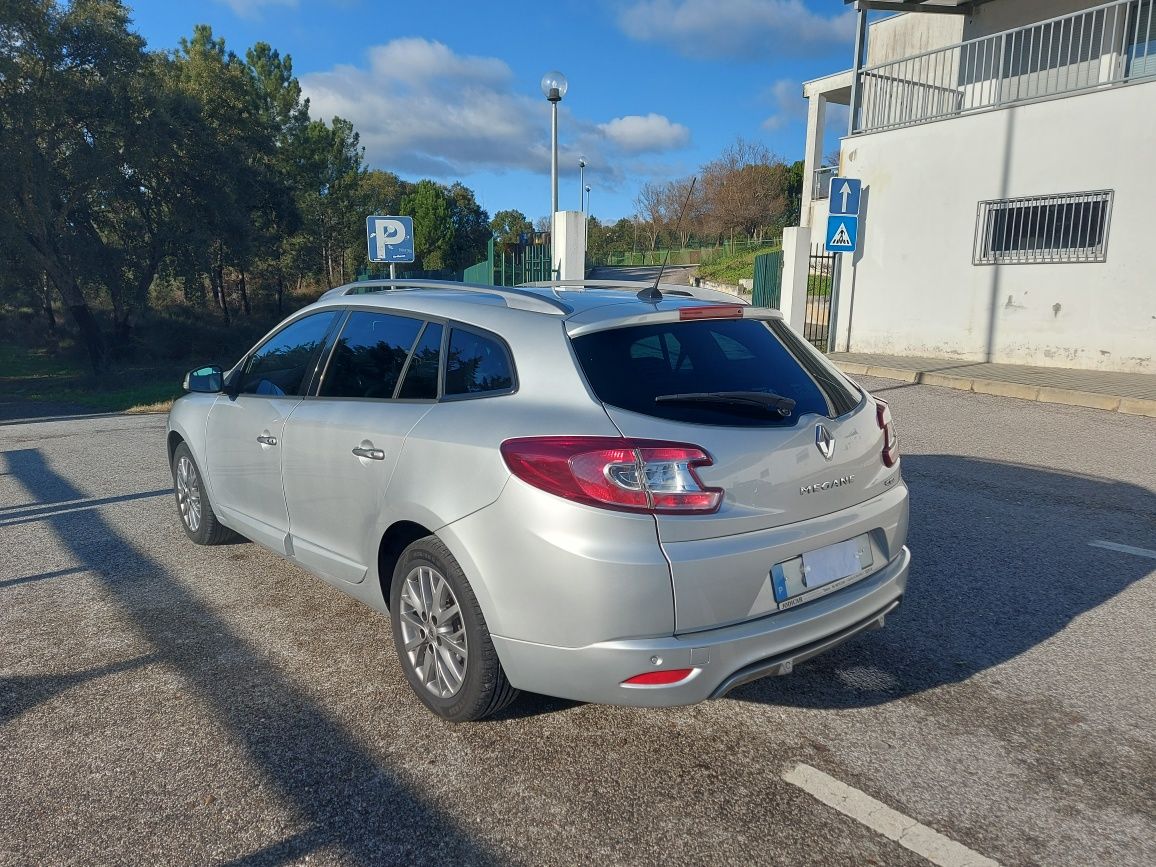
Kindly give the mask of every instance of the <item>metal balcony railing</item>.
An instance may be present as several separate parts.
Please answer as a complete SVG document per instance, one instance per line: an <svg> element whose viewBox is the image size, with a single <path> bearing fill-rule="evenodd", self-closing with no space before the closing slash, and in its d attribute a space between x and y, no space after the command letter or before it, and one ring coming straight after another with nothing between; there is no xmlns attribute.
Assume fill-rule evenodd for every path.
<svg viewBox="0 0 1156 867"><path fill-rule="evenodd" d="M1156 75L1156 0L1118 0L1094 8L866 68L860 73L861 94L854 132L864 133L918 124L1024 101L1116 85Z"/></svg>
<svg viewBox="0 0 1156 867"><path fill-rule="evenodd" d="M838 170L838 166L824 166L814 170L813 175L812 200L819 200L829 198L831 179L837 175Z"/></svg>

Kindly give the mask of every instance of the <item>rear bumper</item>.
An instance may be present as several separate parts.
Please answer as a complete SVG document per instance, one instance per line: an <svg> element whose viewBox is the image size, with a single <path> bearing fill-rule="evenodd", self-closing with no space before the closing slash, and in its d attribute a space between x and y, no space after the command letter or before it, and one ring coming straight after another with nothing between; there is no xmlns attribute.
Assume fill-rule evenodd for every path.
<svg viewBox="0 0 1156 867"><path fill-rule="evenodd" d="M633 706L681 706L720 696L739 685L764 676L787 674L797 665L863 632L883 625L885 618L897 608L907 585L910 551L904 546L886 566L849 587L799 607L728 627L660 638L610 641L572 649L494 636L493 640L510 682L521 689L580 701ZM670 686L622 686L624 680L649 670L693 668L690 678Z"/></svg>

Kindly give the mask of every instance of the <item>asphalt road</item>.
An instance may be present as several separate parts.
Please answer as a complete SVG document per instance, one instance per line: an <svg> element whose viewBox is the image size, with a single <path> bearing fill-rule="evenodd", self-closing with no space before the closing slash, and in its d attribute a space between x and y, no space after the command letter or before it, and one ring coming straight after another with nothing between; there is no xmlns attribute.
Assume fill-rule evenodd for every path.
<svg viewBox="0 0 1156 867"><path fill-rule="evenodd" d="M695 266L668 265L664 270L661 266L633 266L625 267L599 266L590 273L590 279L609 280L652 281L661 275L661 282L667 284L688 285Z"/></svg>
<svg viewBox="0 0 1156 867"><path fill-rule="evenodd" d="M798 762L812 766L1004 865L1156 864L1156 559L1090 545L1094 540L1156 550L1156 423L1152 419L879 381L867 383L893 402L912 496L912 570L908 599L886 629L862 636L784 678L756 682L714 703L666 711L585 706L528 695L500 720L455 727L435 720L412 698L393 657L387 621L253 544L196 549L179 530L163 451L163 416L21 419L20 407L9 404L0 447L0 864L594 863L922 864L923 859L781 779Z"/></svg>

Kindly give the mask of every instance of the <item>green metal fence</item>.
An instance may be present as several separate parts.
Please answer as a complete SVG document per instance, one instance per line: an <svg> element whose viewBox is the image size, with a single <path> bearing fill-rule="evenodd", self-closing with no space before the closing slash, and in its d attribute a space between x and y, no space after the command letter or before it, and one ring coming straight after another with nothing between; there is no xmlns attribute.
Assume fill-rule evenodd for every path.
<svg viewBox="0 0 1156 867"><path fill-rule="evenodd" d="M774 242L772 239L754 239L743 238L723 242L717 245L671 249L636 250L632 251L612 251L594 260L594 264L615 267L643 266L662 265L669 253L669 264L674 265L702 264L712 257L764 247Z"/></svg>
<svg viewBox="0 0 1156 867"><path fill-rule="evenodd" d="M493 285L493 265L492 261L493 243L491 239L489 246L489 256L487 259L477 263L465 269L463 273L463 282L476 284Z"/></svg>
<svg viewBox="0 0 1156 867"><path fill-rule="evenodd" d="M780 307L783 263L783 251L776 251L756 256L754 260L754 278L752 298L752 303L756 306L776 308Z"/></svg>
<svg viewBox="0 0 1156 867"><path fill-rule="evenodd" d="M553 280L552 261L552 248L548 245L526 245L504 252L496 252L493 239L487 245L487 258L463 271L463 281L482 285L513 286L530 282Z"/></svg>

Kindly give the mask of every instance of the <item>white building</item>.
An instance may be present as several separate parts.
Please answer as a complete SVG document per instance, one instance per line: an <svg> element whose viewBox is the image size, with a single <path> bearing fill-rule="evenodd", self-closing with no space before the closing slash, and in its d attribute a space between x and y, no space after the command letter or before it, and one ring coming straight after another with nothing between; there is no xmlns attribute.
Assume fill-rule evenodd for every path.
<svg viewBox="0 0 1156 867"><path fill-rule="evenodd" d="M858 251L844 255L833 323L835 350L1156 373L1156 24L1156 0L970 0L858 0L860 30L852 69L808 83L807 178L799 230L787 231L783 307L801 324L810 245L823 243L827 227L829 179L834 174L862 179L863 191ZM836 143L822 141L827 104L852 104L852 131L840 140L838 166L821 165ZM867 10L901 12L867 24Z"/></svg>

